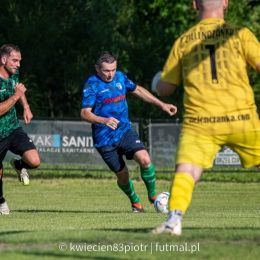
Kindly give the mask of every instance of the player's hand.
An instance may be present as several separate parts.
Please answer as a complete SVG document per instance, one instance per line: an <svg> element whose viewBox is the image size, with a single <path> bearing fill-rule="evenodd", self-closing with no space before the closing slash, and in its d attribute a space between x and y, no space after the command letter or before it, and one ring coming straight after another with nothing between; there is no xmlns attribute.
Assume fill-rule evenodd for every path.
<svg viewBox="0 0 260 260"><path fill-rule="evenodd" d="M177 113L177 107L176 107L173 105L172 104L168 104L164 103L162 109L164 109L162 110L166 112L171 116Z"/></svg>
<svg viewBox="0 0 260 260"><path fill-rule="evenodd" d="M25 124L29 124L31 120L33 117L33 115L30 109L29 105L25 105L27 106L24 106L23 119L24 117Z"/></svg>
<svg viewBox="0 0 260 260"><path fill-rule="evenodd" d="M104 124L114 130L116 130L118 125L120 121L112 117L108 118L106 118L104 122Z"/></svg>
<svg viewBox="0 0 260 260"><path fill-rule="evenodd" d="M15 87L13 97L15 100L16 101L20 99L23 95L27 89L25 87L22 83L17 83Z"/></svg>

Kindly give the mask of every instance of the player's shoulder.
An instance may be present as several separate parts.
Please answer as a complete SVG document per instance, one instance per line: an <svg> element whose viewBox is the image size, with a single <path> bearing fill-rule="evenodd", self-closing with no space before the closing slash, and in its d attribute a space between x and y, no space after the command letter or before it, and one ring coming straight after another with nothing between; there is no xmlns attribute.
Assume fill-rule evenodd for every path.
<svg viewBox="0 0 260 260"><path fill-rule="evenodd" d="M116 71L115 76L121 77L125 77L126 75L121 71Z"/></svg>
<svg viewBox="0 0 260 260"><path fill-rule="evenodd" d="M245 40L249 38L255 37L253 32L247 27L232 23L233 22L225 21L224 25L225 27L226 28L232 32L232 34L239 37L240 39Z"/></svg>
<svg viewBox="0 0 260 260"><path fill-rule="evenodd" d="M247 27L242 26L225 20L225 22L224 22L222 27L225 29L231 30L231 32L236 33L242 32L243 33L247 31L249 31Z"/></svg>
<svg viewBox="0 0 260 260"><path fill-rule="evenodd" d="M238 35L240 35L246 39L248 37L253 37L251 36L255 37L254 33L247 27L241 26L237 26L235 27Z"/></svg>
<svg viewBox="0 0 260 260"><path fill-rule="evenodd" d="M95 82L100 81L100 78L95 74L91 76L87 79L86 83L87 82Z"/></svg>
<svg viewBox="0 0 260 260"><path fill-rule="evenodd" d="M100 83L101 81L99 77L96 76L98 75L93 75L91 76L90 76L84 84L84 88L89 88L94 86Z"/></svg>
<svg viewBox="0 0 260 260"><path fill-rule="evenodd" d="M239 25L227 20L225 20L223 24L224 27L232 27L236 29L240 29L245 27Z"/></svg>
<svg viewBox="0 0 260 260"><path fill-rule="evenodd" d="M175 41L174 43L174 47L180 48L178 47L182 47L181 48L185 45L182 43L186 41L185 39L191 35L195 33L193 32L196 32L198 25L197 23L196 25L195 25L191 27L180 35Z"/></svg>
<svg viewBox="0 0 260 260"><path fill-rule="evenodd" d="M114 78L117 82L122 81L126 81L124 80L128 77L121 71L116 71Z"/></svg>

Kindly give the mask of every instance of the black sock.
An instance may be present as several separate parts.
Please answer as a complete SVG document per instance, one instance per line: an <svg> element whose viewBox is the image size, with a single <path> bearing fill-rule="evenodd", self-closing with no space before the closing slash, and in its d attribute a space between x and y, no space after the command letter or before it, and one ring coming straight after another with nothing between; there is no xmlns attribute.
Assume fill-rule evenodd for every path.
<svg viewBox="0 0 260 260"><path fill-rule="evenodd" d="M21 159L17 160L15 160L14 164L16 169L21 170L23 168L28 169L32 169L34 168L30 166Z"/></svg>
<svg viewBox="0 0 260 260"><path fill-rule="evenodd" d="M3 196L3 182L1 178L0 180L0 204L4 203L5 201L4 197Z"/></svg>

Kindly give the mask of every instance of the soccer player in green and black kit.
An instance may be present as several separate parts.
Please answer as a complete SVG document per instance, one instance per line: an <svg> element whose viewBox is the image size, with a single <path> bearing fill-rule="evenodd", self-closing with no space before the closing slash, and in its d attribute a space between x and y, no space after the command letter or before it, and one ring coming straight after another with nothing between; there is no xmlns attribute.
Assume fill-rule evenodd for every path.
<svg viewBox="0 0 260 260"><path fill-rule="evenodd" d="M40 160L38 152L35 146L28 136L21 127L16 113L15 104L19 100L24 109L23 116L26 124L30 123L33 116L24 93L26 90L25 86L21 83L19 83L18 77L19 73L18 70L20 66L21 56L21 51L17 46L10 44L5 44L0 49L0 214L9 214L9 209L4 197L3 196L3 183L2 179L3 175L3 166L2 162L8 150L15 154L20 155L21 159L17 159L13 158L10 163L17 173L19 179L23 185L29 185L29 176L26 170L36 168L40 165Z"/></svg>

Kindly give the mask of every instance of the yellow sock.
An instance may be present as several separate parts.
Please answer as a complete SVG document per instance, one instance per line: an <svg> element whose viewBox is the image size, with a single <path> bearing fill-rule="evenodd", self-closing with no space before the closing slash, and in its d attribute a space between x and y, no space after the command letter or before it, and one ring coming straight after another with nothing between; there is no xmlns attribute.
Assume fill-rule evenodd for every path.
<svg viewBox="0 0 260 260"><path fill-rule="evenodd" d="M176 210L180 210L184 214L190 204L192 196L193 189L195 184L192 176L188 174L180 172L176 172L172 185L170 194L169 203L169 211Z"/></svg>

